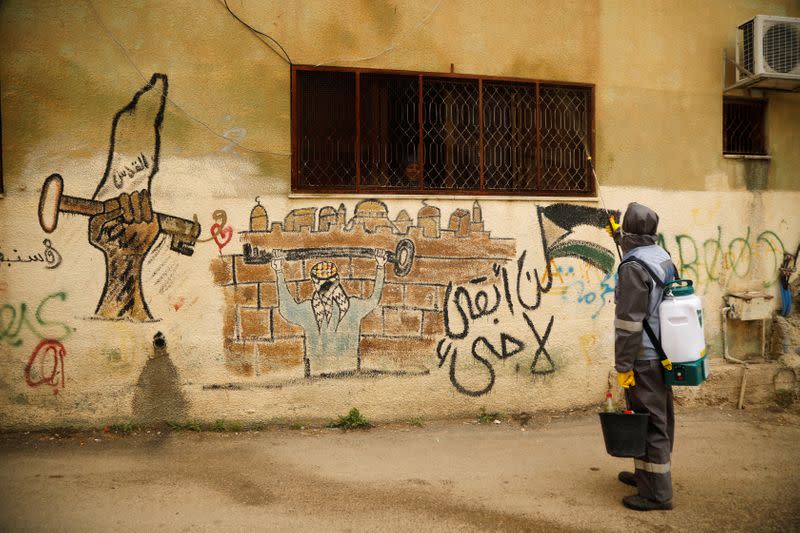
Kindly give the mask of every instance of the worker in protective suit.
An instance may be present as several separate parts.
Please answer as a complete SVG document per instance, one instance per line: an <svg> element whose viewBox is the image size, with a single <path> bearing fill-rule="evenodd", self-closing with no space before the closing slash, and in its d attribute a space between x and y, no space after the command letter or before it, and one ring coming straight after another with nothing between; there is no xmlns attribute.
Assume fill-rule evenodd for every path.
<svg viewBox="0 0 800 533"><path fill-rule="evenodd" d="M624 388L629 408L635 412L650 414L647 432L646 453L634 459L635 473L621 471L618 477L621 482L638 488L638 494L624 497L623 504L628 508L645 511L672 509L671 455L674 439L674 413L672 388L665 384L660 357L644 326L645 319L657 340L660 336L658 307L663 297L662 285L674 279L677 272L667 251L656 244L659 217L652 209L637 203L630 203L624 215L621 228L612 221L611 231L615 240L622 248L624 256L618 271L618 281L615 292L616 311L615 328L615 363L619 384ZM660 284L653 278L658 276Z"/></svg>

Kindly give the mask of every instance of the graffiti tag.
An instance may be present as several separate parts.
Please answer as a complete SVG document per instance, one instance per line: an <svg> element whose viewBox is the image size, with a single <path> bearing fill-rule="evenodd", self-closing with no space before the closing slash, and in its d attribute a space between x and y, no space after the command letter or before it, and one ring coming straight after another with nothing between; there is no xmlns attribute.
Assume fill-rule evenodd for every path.
<svg viewBox="0 0 800 533"><path fill-rule="evenodd" d="M681 277L686 277L698 281L718 282L722 270L729 270L735 277L742 278L747 276L759 258L770 257L771 271L765 274L764 287L772 286L777 279L785 247L779 236L771 230L765 230L754 236L749 225L744 235L734 237L729 240L723 238L722 228L717 226L716 236L700 241L691 236L684 234L676 235L674 239L677 250L677 264ZM658 244L668 249L664 235L659 233Z"/></svg>
<svg viewBox="0 0 800 533"><path fill-rule="evenodd" d="M46 306L53 300L65 301L67 296L65 292L58 292L49 295L39 302L34 313L35 321L30 320L27 303L22 303L18 305L6 304L0 305L0 341L4 341L10 345L16 347L21 345L23 341L20 335L26 330L40 339L49 338L58 341L66 339L74 329L65 323L48 321L43 317ZM59 328L64 332L60 335L52 335L52 330ZM47 333L40 328L48 328Z"/></svg>
<svg viewBox="0 0 800 533"><path fill-rule="evenodd" d="M588 274L592 269L587 265L583 265L583 271L580 277L573 266L558 266L554 263L550 271L554 277L554 286L550 293L561 294L563 302L573 297L578 304L585 305L593 309L591 319L596 319L607 305L613 300L613 296L617 282L617 272L610 273L596 272L595 276Z"/></svg>
<svg viewBox="0 0 800 533"><path fill-rule="evenodd" d="M36 387L43 384L51 386L54 394L58 394L59 390L65 387L64 358L67 352L61 342L51 339L45 339L40 341L32 353L24 370L25 380L29 387Z"/></svg>
<svg viewBox="0 0 800 533"><path fill-rule="evenodd" d="M222 249L229 243L232 238L233 232L233 227L227 224L227 214L225 210L217 209L212 214L212 218L215 222L210 228L211 237L204 239L198 239L197 242L208 242L212 240L216 243L221 254Z"/></svg>
<svg viewBox="0 0 800 533"><path fill-rule="evenodd" d="M224 153L232 153L238 155L236 148L240 146L242 141L247 137L247 130L242 127L234 127L228 129L223 132L222 136L229 141L221 150Z"/></svg>

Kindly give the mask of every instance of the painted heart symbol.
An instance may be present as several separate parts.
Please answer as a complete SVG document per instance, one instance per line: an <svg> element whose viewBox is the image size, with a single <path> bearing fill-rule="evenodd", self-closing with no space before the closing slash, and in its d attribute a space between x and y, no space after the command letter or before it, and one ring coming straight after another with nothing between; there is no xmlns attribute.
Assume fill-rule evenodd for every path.
<svg viewBox="0 0 800 533"><path fill-rule="evenodd" d="M224 247L229 243L232 237L232 227L228 226L224 228L221 228L220 224L216 223L211 226L210 230L213 238L221 252Z"/></svg>

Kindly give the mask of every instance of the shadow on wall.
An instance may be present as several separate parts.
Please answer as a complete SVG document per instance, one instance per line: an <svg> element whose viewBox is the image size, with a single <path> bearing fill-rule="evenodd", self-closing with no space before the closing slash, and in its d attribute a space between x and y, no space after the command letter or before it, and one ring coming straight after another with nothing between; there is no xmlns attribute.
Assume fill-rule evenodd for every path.
<svg viewBox="0 0 800 533"><path fill-rule="evenodd" d="M141 373L135 389L132 405L133 418L140 422L152 423L182 420L186 418L188 410L188 403L184 396L180 386L178 372L167 351L166 341L162 333L158 331L153 340L153 353L145 365Z"/></svg>

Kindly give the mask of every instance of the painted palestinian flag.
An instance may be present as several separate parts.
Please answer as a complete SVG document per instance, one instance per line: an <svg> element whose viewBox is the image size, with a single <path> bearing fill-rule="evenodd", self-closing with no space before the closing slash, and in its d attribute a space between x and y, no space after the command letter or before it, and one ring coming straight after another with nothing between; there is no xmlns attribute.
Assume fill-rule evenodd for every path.
<svg viewBox="0 0 800 533"><path fill-rule="evenodd" d="M609 223L609 216L613 215L616 220L620 220L620 210L609 210L577 205L560 203L544 207L538 207L538 220L541 230L544 249L548 260L559 257L572 257L580 259L606 273L610 273L613 269L616 259L613 251L591 241L569 238L575 228L582 225L592 226L601 229L605 228Z"/></svg>

